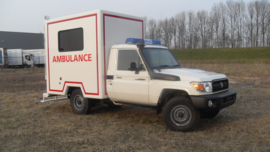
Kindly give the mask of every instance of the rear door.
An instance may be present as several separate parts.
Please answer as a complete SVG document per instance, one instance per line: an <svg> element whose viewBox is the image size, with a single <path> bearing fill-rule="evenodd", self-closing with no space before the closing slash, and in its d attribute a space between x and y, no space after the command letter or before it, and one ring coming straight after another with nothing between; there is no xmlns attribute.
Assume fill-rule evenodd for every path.
<svg viewBox="0 0 270 152"><path fill-rule="evenodd" d="M122 101L124 102L146 104L148 103L148 94L149 76L141 59L136 50L119 50L118 53L118 57L117 70L114 71L113 89L114 91L115 96L117 99L117 101Z"/></svg>

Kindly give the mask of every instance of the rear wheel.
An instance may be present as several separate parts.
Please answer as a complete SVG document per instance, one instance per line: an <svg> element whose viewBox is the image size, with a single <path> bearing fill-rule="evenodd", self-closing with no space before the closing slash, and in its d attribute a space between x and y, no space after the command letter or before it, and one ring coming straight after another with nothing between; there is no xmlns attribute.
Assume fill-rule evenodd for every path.
<svg viewBox="0 0 270 152"><path fill-rule="evenodd" d="M180 131L184 131L184 132L193 130L196 126L198 123L200 118L200 114L198 110L195 109L188 98L182 97L175 97L171 99L170 99L166 105L165 106L163 112L163 117L165 124L166 122L167 127L171 129L171 130Z"/></svg>
<svg viewBox="0 0 270 152"><path fill-rule="evenodd" d="M71 107L74 113L79 114L86 114L90 113L91 109L91 101L88 99L83 97L83 95L80 89L76 89L71 93L70 100Z"/></svg>
<svg viewBox="0 0 270 152"><path fill-rule="evenodd" d="M200 114L201 118L213 118L218 115L218 114L220 110L215 110L211 111L200 111Z"/></svg>

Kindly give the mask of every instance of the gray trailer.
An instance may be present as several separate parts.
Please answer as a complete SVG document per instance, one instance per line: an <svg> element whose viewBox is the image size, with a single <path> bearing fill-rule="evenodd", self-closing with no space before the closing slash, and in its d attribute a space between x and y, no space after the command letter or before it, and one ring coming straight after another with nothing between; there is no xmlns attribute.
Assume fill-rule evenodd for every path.
<svg viewBox="0 0 270 152"><path fill-rule="evenodd" d="M33 67L33 61L31 55L29 53L25 53L22 49L9 49L7 50L8 60L8 66L11 67Z"/></svg>

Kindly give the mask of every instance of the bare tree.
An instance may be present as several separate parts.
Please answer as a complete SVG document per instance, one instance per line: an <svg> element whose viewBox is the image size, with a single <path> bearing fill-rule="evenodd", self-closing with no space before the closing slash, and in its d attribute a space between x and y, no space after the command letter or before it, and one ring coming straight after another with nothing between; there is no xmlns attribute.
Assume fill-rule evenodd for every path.
<svg viewBox="0 0 270 152"><path fill-rule="evenodd" d="M165 18L162 22L162 24L163 38L165 46L167 46L169 49L171 46L171 41L173 36L172 35L172 27L169 19Z"/></svg>
<svg viewBox="0 0 270 152"><path fill-rule="evenodd" d="M222 18L221 17L221 11L222 7L221 9L220 5L214 4L214 6L212 8L211 13L213 25L215 29L216 38L215 47L217 47L218 49L219 45L219 33L220 23Z"/></svg>
<svg viewBox="0 0 270 152"><path fill-rule="evenodd" d="M156 33L155 37L156 35L155 39L160 40L162 40L162 36L163 38L162 33L162 22L160 19L157 24Z"/></svg>
<svg viewBox="0 0 270 152"><path fill-rule="evenodd" d="M148 37L146 38L152 39L156 39L156 32L157 24L155 19L150 19L148 22L148 28L147 26L148 32L147 36L148 34Z"/></svg>
<svg viewBox="0 0 270 152"><path fill-rule="evenodd" d="M206 34L207 30L208 15L207 11L203 11L205 10L201 11L198 11L197 14L197 18L199 26L201 39L202 45L201 43L202 47L202 48L206 48L207 46Z"/></svg>
<svg viewBox="0 0 270 152"><path fill-rule="evenodd" d="M237 16L236 7L235 3L232 1L230 0L226 2L227 8L227 13L229 18L230 26L230 39L231 47L234 48L235 46L235 33Z"/></svg>
<svg viewBox="0 0 270 152"><path fill-rule="evenodd" d="M178 30L178 35L177 33L178 39L177 37L178 43L178 48L181 49L185 49L185 43L186 39L185 41L186 29L186 13L184 12L180 12L182 13L179 13L175 16L178 29L177 32Z"/></svg>
<svg viewBox="0 0 270 152"><path fill-rule="evenodd" d="M261 3L259 1L255 1L255 5L254 9L255 11L255 15L256 29L256 47L260 46L259 45L259 36L260 22L261 8Z"/></svg>
<svg viewBox="0 0 270 152"><path fill-rule="evenodd" d="M199 23L197 18L196 17L195 15L193 19L194 20L193 23L193 35L192 33L193 37L192 40L193 38L193 46L191 46L195 49L198 48L199 44L200 40L201 42L200 36L200 32L199 34L200 28Z"/></svg>
<svg viewBox="0 0 270 152"><path fill-rule="evenodd" d="M214 47L213 44L213 40L214 26L214 21L212 20L214 20L212 15L210 15L207 23L208 28L207 29L207 35L208 39L207 37L208 43L208 48L213 48Z"/></svg>
<svg viewBox="0 0 270 152"><path fill-rule="evenodd" d="M268 27L267 38L267 43L269 47L270 45L270 9L268 13L269 14L268 17L268 24L267 22ZM268 7L270 7L270 3L269 2Z"/></svg>
<svg viewBox="0 0 270 152"><path fill-rule="evenodd" d="M249 33L250 45L252 48L253 46L253 34L255 25L254 25L255 9L255 3L253 2L249 2L248 5L248 16L247 29Z"/></svg>
<svg viewBox="0 0 270 152"><path fill-rule="evenodd" d="M227 20L227 14L226 16L227 12L227 8L226 5L221 2L220 4L219 2L219 6L221 11L221 22L222 38L222 47L224 48L226 47L227 35L227 30L228 26L227 25L228 21Z"/></svg>
<svg viewBox="0 0 270 152"><path fill-rule="evenodd" d="M265 46L265 36L267 29L267 21L269 14L269 10L270 8L268 3L267 0L262 0L260 1L261 5L260 3L261 7L260 6L261 10L260 19L261 28L262 38L263 46Z"/></svg>
<svg viewBox="0 0 270 152"><path fill-rule="evenodd" d="M171 33L171 37L173 37L174 41L174 49L178 48L177 47L177 23L175 18L173 17L171 17L170 22Z"/></svg>
<svg viewBox="0 0 270 152"><path fill-rule="evenodd" d="M243 25L245 14L245 4L242 0L238 2L235 2L234 4L234 8L236 21L237 37L237 47L242 47L243 41Z"/></svg>
<svg viewBox="0 0 270 152"><path fill-rule="evenodd" d="M192 12L188 12L188 48L190 48L190 50L193 46L193 38L194 24L195 20L194 17L195 19L194 12L190 11Z"/></svg>
<svg viewBox="0 0 270 152"><path fill-rule="evenodd" d="M221 2L218 4L214 4L210 12L206 11L201 11L195 12L191 11L187 12L181 12L177 14L169 19L167 18L157 21L154 19L147 20L146 37L152 39L160 39L164 45L170 48L178 48L182 49L189 48L209 48L216 47L214 48L224 47L241 47L266 46L264 45L270 46L270 5L268 0L257 0L247 3L247 5L241 0L227 0L226 3Z"/></svg>

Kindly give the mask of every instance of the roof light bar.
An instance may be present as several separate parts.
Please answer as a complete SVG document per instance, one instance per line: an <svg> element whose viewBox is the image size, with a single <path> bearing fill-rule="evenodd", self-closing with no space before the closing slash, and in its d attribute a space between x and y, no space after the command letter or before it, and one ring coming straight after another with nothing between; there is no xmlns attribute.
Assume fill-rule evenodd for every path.
<svg viewBox="0 0 270 152"><path fill-rule="evenodd" d="M161 45L161 41L159 40L152 40L153 42L153 44L160 45Z"/></svg>
<svg viewBox="0 0 270 152"><path fill-rule="evenodd" d="M126 41L126 43L130 43L135 44L139 42L139 41L143 41L144 43L144 39L131 38L127 38Z"/></svg>
<svg viewBox="0 0 270 152"><path fill-rule="evenodd" d="M161 41L159 40L145 39L131 38L127 38L126 41L126 43L131 44L136 44L140 41L142 41L146 44L151 45L161 45Z"/></svg>
<svg viewBox="0 0 270 152"><path fill-rule="evenodd" d="M145 44L153 44L153 41L150 39L144 39Z"/></svg>

